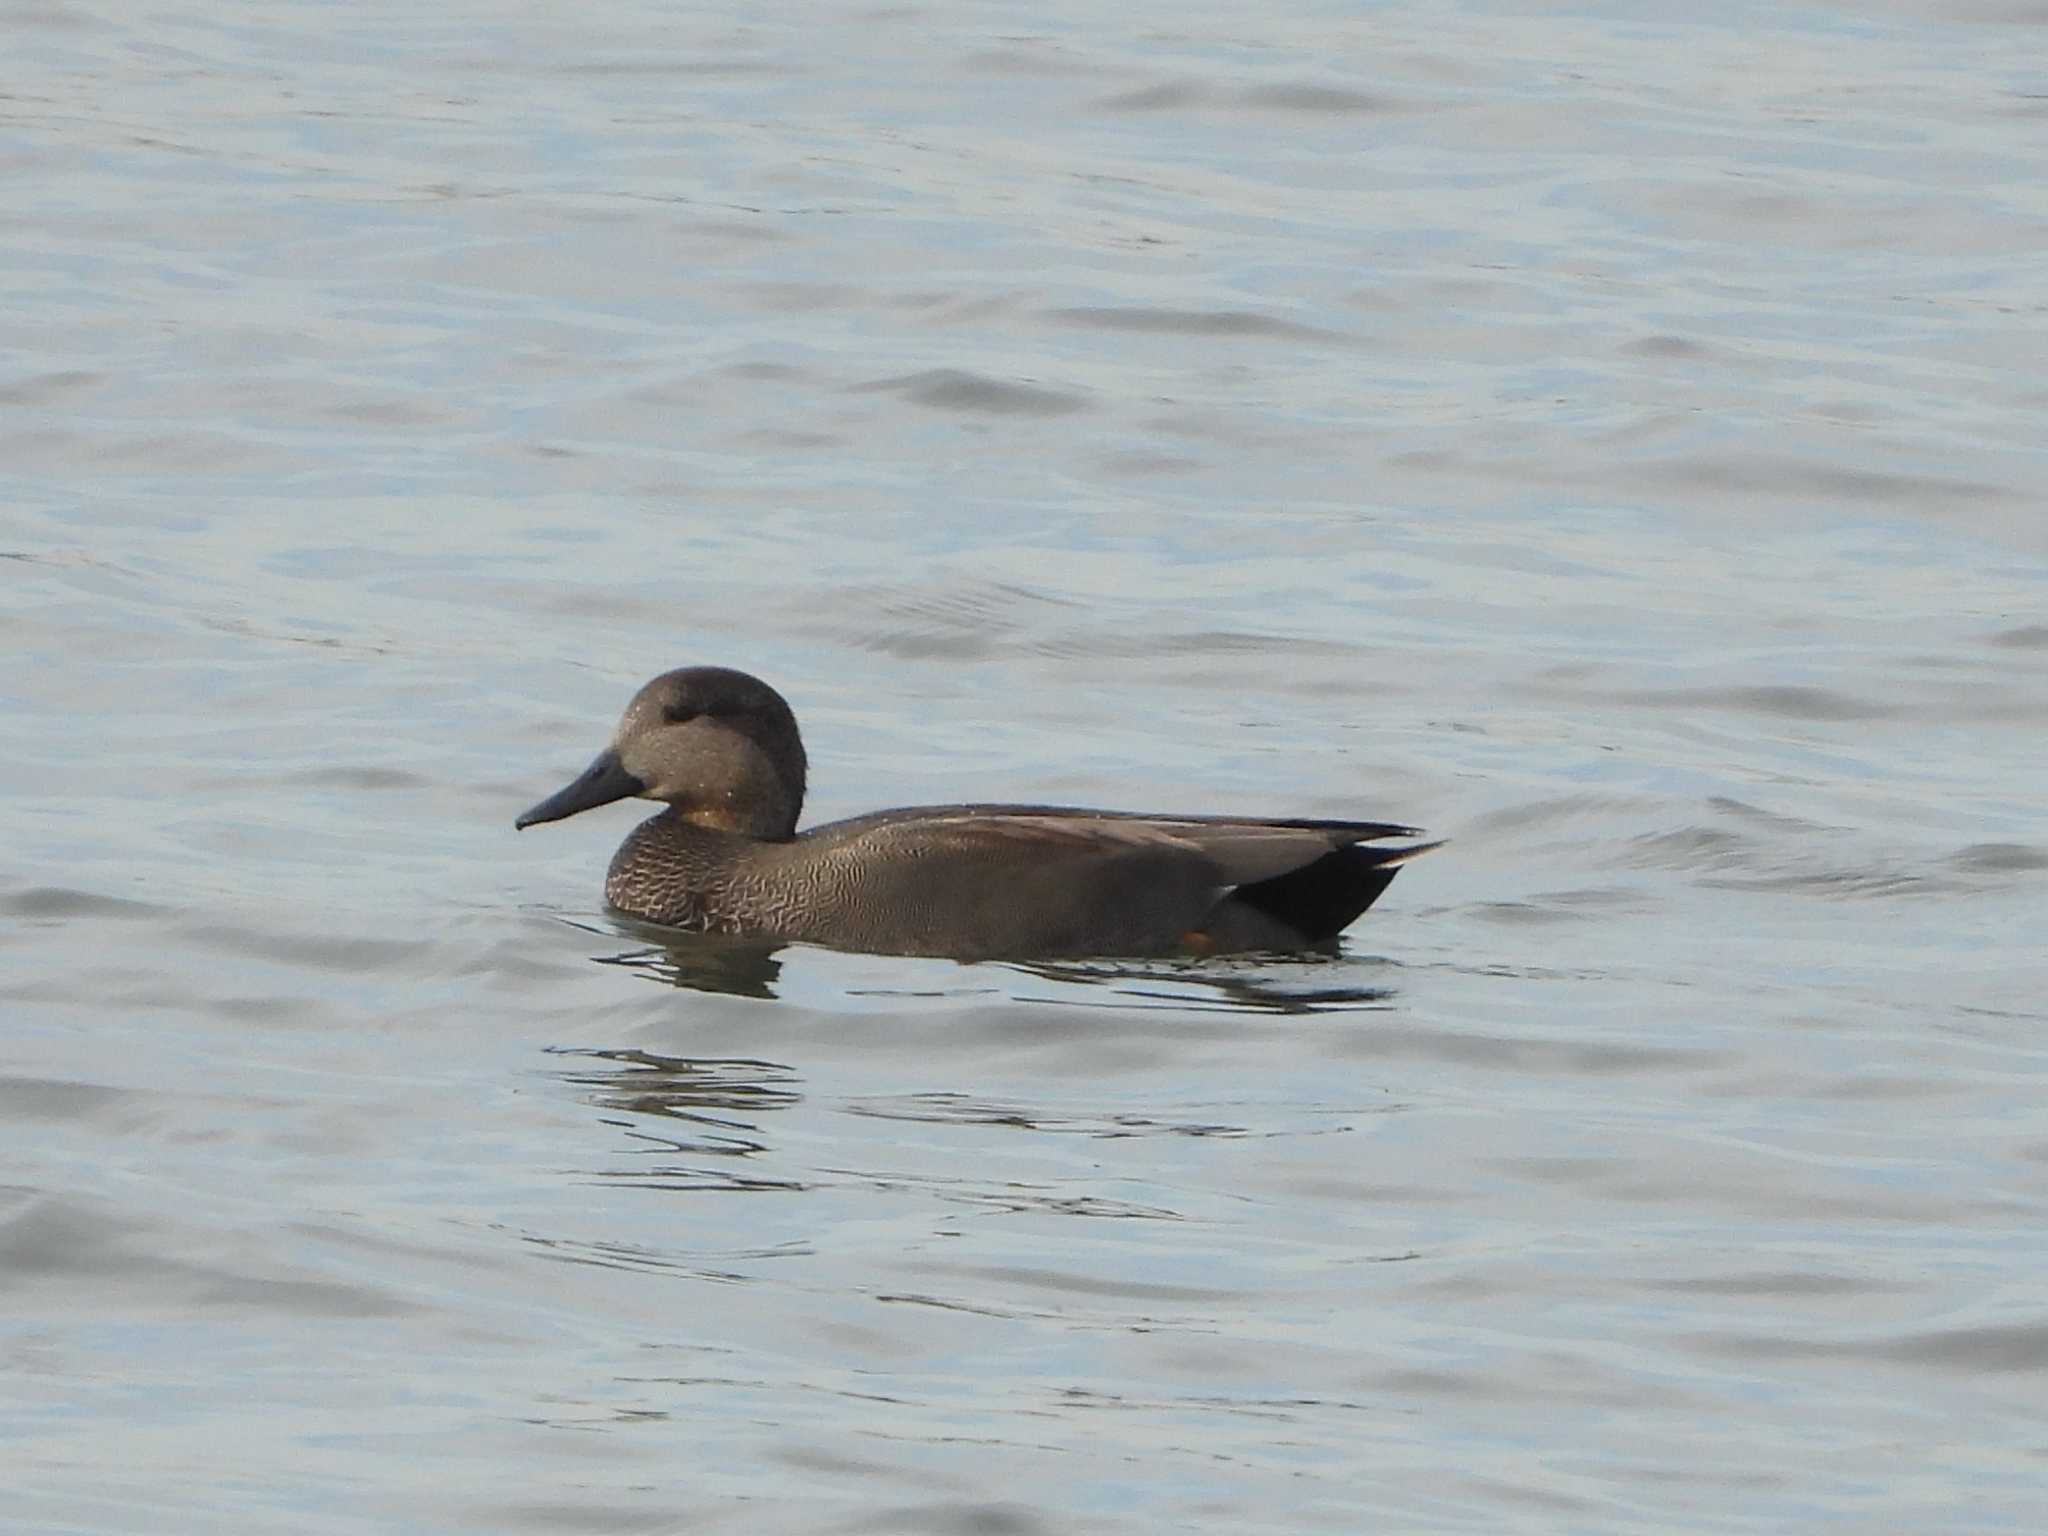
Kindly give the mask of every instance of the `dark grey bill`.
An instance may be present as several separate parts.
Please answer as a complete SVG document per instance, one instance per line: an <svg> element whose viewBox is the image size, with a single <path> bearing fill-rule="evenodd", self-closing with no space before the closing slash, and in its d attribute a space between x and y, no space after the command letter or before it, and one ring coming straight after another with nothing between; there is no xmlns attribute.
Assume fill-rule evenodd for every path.
<svg viewBox="0 0 2048 1536"><path fill-rule="evenodd" d="M561 790L529 809L515 821L515 829L565 818L579 812L643 793L647 786L644 782L624 769L616 752L608 748L577 778Z"/></svg>

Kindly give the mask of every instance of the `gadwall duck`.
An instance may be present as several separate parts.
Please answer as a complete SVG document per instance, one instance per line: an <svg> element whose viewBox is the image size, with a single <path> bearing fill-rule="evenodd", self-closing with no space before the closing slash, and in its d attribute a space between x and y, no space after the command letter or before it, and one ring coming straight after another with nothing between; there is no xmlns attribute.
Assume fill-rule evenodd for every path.
<svg viewBox="0 0 2048 1536"><path fill-rule="evenodd" d="M657 676L634 695L608 748L575 780L516 819L517 828L554 821L631 795L667 803L626 838L608 868L605 899L622 914L684 929L805 941L850 950L969 959L1128 956L1296 949L1330 942L1380 896L1401 864L1436 844L1365 845L1422 835L1407 826L1366 822L1152 815L1027 805L951 805L885 811L796 832L806 784L806 757L793 713L778 692L747 673L693 666Z"/></svg>

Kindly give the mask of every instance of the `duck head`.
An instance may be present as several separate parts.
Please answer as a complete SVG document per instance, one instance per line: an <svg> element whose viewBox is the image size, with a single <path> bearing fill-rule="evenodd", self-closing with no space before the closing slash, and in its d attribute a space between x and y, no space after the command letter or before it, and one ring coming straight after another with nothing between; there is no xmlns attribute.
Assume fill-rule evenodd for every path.
<svg viewBox="0 0 2048 1536"><path fill-rule="evenodd" d="M630 796L666 802L686 821L758 839L783 840L793 836L805 792L806 758L792 711L777 691L750 675L726 668L692 667L661 674L641 688L627 708L610 744L576 780L518 817L517 828L553 821Z"/></svg>

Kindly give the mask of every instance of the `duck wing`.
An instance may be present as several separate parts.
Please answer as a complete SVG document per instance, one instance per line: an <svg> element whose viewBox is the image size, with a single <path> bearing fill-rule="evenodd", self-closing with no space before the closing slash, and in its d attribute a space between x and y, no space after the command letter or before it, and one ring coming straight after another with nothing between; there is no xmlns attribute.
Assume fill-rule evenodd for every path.
<svg viewBox="0 0 2048 1536"><path fill-rule="evenodd" d="M1218 886L1256 883L1288 873L1337 850L1362 843L1424 836L1419 829L1399 824L1338 820L1153 814L1038 805L964 804L910 808L881 812L826 825L804 834L806 838L840 843L882 833L876 842L899 847L914 843L1024 857L1035 847L1049 857L1072 856L1091 850L1104 857L1143 850L1198 856L1214 864Z"/></svg>
<svg viewBox="0 0 2048 1536"><path fill-rule="evenodd" d="M1221 887L1254 886L1292 873L1336 852L1381 836L1406 834L1406 829L1387 829L1343 823L1134 816L1115 820L1067 822L1058 817L1020 818L1014 823L1023 837L1043 836L1057 827L1058 835L1089 839L1107 848L1117 846L1183 849L1213 864Z"/></svg>
<svg viewBox="0 0 2048 1536"><path fill-rule="evenodd" d="M800 833L786 855L816 884L834 893L794 935L853 949L951 955L960 958L1172 953L1189 947L1286 948L1334 935L1384 889L1398 864L1432 845L1375 846L1382 839L1411 837L1414 829L1388 823L1159 815L1029 805L950 805L887 810Z"/></svg>

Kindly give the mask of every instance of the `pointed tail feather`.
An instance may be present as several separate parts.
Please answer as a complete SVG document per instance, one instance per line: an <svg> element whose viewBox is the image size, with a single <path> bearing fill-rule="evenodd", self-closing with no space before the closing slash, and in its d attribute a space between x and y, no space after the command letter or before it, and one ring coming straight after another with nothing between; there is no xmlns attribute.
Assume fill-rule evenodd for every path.
<svg viewBox="0 0 2048 1536"><path fill-rule="evenodd" d="M1354 845L1341 848L1286 874L1235 888L1233 898L1300 932L1304 940L1313 944L1335 937L1366 911L1388 886L1401 865L1441 845L1441 841L1388 849Z"/></svg>

